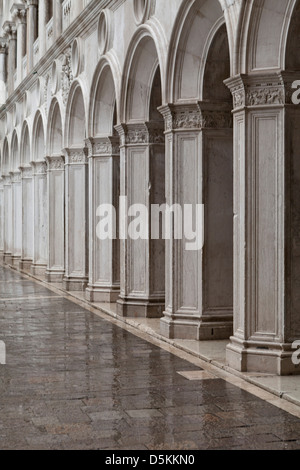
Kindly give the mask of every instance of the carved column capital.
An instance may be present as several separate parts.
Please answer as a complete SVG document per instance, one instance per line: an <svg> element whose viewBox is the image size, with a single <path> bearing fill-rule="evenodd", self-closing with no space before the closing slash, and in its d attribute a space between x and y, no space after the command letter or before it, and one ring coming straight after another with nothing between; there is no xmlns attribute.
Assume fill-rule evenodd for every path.
<svg viewBox="0 0 300 470"><path fill-rule="evenodd" d="M3 30L10 40L12 39L16 40L17 29L16 26L15 22L10 21L6 21L3 25Z"/></svg>
<svg viewBox="0 0 300 470"><path fill-rule="evenodd" d="M24 179L28 178L32 178L33 169L32 166L21 166L20 168L21 174L21 178Z"/></svg>
<svg viewBox="0 0 300 470"><path fill-rule="evenodd" d="M129 145L161 144L165 144L164 130L164 126L163 122L157 121L151 121L153 122L122 124L115 127L120 137L120 146Z"/></svg>
<svg viewBox="0 0 300 470"><path fill-rule="evenodd" d="M26 8L35 7L39 6L38 5L38 0L26 0Z"/></svg>
<svg viewBox="0 0 300 470"><path fill-rule="evenodd" d="M163 116L165 121L165 132L184 130L220 129L228 128L232 128L232 122L231 107L229 103L215 102L189 102L191 103L177 104L172 104L161 107L159 110Z"/></svg>
<svg viewBox="0 0 300 470"><path fill-rule="evenodd" d="M71 165L78 164L76 165L83 164L87 164L88 162L88 149L86 148L67 148L62 151L64 152L66 165Z"/></svg>
<svg viewBox="0 0 300 470"><path fill-rule="evenodd" d="M45 161L35 161L37 162L32 162L30 163L33 169L33 175L46 175L47 167L47 165Z"/></svg>
<svg viewBox="0 0 300 470"><path fill-rule="evenodd" d="M24 4L15 3L12 7L10 11L11 11L12 17L15 23L18 24L25 24L26 22L26 8Z"/></svg>
<svg viewBox="0 0 300 470"><path fill-rule="evenodd" d="M278 73L243 75L239 75L229 79L224 82L230 90L233 96L234 109L237 110L245 107L262 106L282 106L287 104L291 104L291 100L293 92L292 83L297 79L300 79L300 75L297 77L295 73L283 72Z"/></svg>
<svg viewBox="0 0 300 470"><path fill-rule="evenodd" d="M65 160L64 156L58 155L56 156L48 156L45 158L47 165L48 172L49 171L60 171L64 170L65 166Z"/></svg>
<svg viewBox="0 0 300 470"><path fill-rule="evenodd" d="M7 39L3 37L1 37L0 40L0 54L7 54L8 45L7 44Z"/></svg>
<svg viewBox="0 0 300 470"><path fill-rule="evenodd" d="M89 158L100 156L120 156L120 141L119 137L113 136L109 137L93 138L86 139L86 144L88 151Z"/></svg>

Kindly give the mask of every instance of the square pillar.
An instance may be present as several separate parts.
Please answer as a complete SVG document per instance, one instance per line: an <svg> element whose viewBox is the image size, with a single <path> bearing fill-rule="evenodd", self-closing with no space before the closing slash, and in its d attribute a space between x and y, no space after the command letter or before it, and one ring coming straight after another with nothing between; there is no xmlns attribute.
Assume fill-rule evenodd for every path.
<svg viewBox="0 0 300 470"><path fill-rule="evenodd" d="M48 183L48 211L48 262L46 274L46 280L49 282L62 282L65 272L65 187L65 162L63 156L54 156L45 158L48 165L47 175Z"/></svg>
<svg viewBox="0 0 300 470"><path fill-rule="evenodd" d="M162 107L159 111L164 115L166 126L166 202L169 207L178 205L185 219L185 206L190 204L195 215L197 205L204 205L204 246L194 250L187 250L187 240L184 232L181 240L173 232L166 244L166 308L161 324L161 334L170 338L201 340L210 340L229 338L232 332L233 314L233 245L232 226L233 222L232 169L232 121L230 103L186 102L181 104Z"/></svg>
<svg viewBox="0 0 300 470"><path fill-rule="evenodd" d="M21 178L21 174L19 171L11 174L12 178L12 182L13 216L13 236L12 259L12 264L17 267L19 267L19 263L21 259L22 247L22 193Z"/></svg>
<svg viewBox="0 0 300 470"><path fill-rule="evenodd" d="M33 261L33 249L34 227L34 220L33 216L34 212L33 197L33 171L32 167L28 165L20 168L21 172L21 180L22 202L22 249L21 258L19 266L21 270L26 270L30 269Z"/></svg>
<svg viewBox="0 0 300 470"><path fill-rule="evenodd" d="M299 164L299 109L291 104L292 88L292 76L287 77L282 74L269 72L262 75L237 76L226 82L232 92L234 100L234 130L235 134L234 157L234 299L234 334L227 349L227 362L230 367L239 371L285 375L300 373L299 366L294 365L292 359L293 352L292 343L300 338L299 306L299 223L300 205L298 196L300 179Z"/></svg>
<svg viewBox="0 0 300 470"><path fill-rule="evenodd" d="M3 179L0 179L0 260L2 263L4 256L4 188L3 183L4 185Z"/></svg>
<svg viewBox="0 0 300 470"><path fill-rule="evenodd" d="M132 239L127 232L128 227L133 218L127 218L128 210L134 205L142 205L151 215L151 204L164 204L165 200L165 142L163 130L163 122L153 122L149 123L137 123L117 126L121 141L120 154L120 193L122 198L126 199L127 207L119 208L124 212L120 215L125 221L123 238L121 234L121 287L120 298L117 304L118 314L125 317L136 317L161 318L165 305L165 240L151 240L151 222L149 222L145 239Z"/></svg>
<svg viewBox="0 0 300 470"><path fill-rule="evenodd" d="M4 262L9 265L13 264L12 263L12 255L13 233L13 211L12 188L11 175L3 175L4 189Z"/></svg>
<svg viewBox="0 0 300 470"><path fill-rule="evenodd" d="M109 137L105 138L96 138L87 140L87 145L89 149L89 221L90 227L89 231L90 235L89 240L89 283L86 292L86 298L92 302L105 302L112 303L117 301L120 293L120 242L118 238L119 197L120 193L120 152L119 137ZM115 238L99 239L97 233L97 224L100 220L98 210L101 205L109 205L113 208L115 219L115 230Z"/></svg>
<svg viewBox="0 0 300 470"><path fill-rule="evenodd" d="M34 209L33 233L33 262L31 268L32 273L35 275L44 275L47 267L48 253L48 226L47 203L47 165L45 161L31 162L33 170L33 195L34 201L33 205Z"/></svg>
<svg viewBox="0 0 300 470"><path fill-rule="evenodd" d="M66 204L65 235L66 259L65 274L63 281L64 288L69 291L84 291L88 283L88 229L89 225L88 218L88 153L86 148L72 149L64 149L66 166L65 169L65 200Z"/></svg>

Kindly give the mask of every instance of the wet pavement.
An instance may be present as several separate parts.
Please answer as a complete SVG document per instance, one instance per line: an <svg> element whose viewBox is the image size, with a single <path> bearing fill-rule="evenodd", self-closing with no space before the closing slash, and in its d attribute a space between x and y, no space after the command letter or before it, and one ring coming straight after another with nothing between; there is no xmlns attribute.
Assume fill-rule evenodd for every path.
<svg viewBox="0 0 300 470"><path fill-rule="evenodd" d="M0 368L0 449L38 449L165 450L226 449L300 449L300 419L289 413L224 380L216 378L193 364L163 349L100 317L41 285L7 268L0 267L0 339L6 343L8 363Z"/></svg>

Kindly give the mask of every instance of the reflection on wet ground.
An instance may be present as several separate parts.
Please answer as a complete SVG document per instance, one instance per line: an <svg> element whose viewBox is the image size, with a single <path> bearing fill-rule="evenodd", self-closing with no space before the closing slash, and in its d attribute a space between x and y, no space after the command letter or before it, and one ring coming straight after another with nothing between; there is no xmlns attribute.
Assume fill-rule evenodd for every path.
<svg viewBox="0 0 300 470"><path fill-rule="evenodd" d="M19 274L0 266L0 340L5 341L7 352L7 365L0 368L0 449L139 449L143 450L246 449L300 449L300 419L223 380L210 378L210 374L198 374L199 380L187 380L198 371L194 365L100 318L33 281L22 278Z"/></svg>

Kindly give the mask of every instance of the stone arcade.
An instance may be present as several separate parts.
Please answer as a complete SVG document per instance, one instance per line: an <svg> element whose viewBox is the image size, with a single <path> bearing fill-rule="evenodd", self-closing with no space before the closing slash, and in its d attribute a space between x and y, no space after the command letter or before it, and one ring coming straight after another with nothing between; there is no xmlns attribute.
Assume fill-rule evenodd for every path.
<svg viewBox="0 0 300 470"><path fill-rule="evenodd" d="M0 44L0 125L1 157L0 202L0 254L3 262L36 275L45 275L48 282L60 282L66 290L83 291L90 302L115 302L120 316L160 318L162 334L170 338L200 340L228 340L227 361L230 367L239 371L266 372L282 375L300 372L292 361L292 343L300 339L300 107L295 102L295 83L300 81L300 0L32 0L15 2L4 0L0 2L2 34ZM119 196L127 198L129 205L142 204L149 209L151 205L205 204L205 245L201 251L185 250L186 239L152 240L150 236L142 240L101 240L96 236L97 208L102 204L110 204L118 209Z"/></svg>

